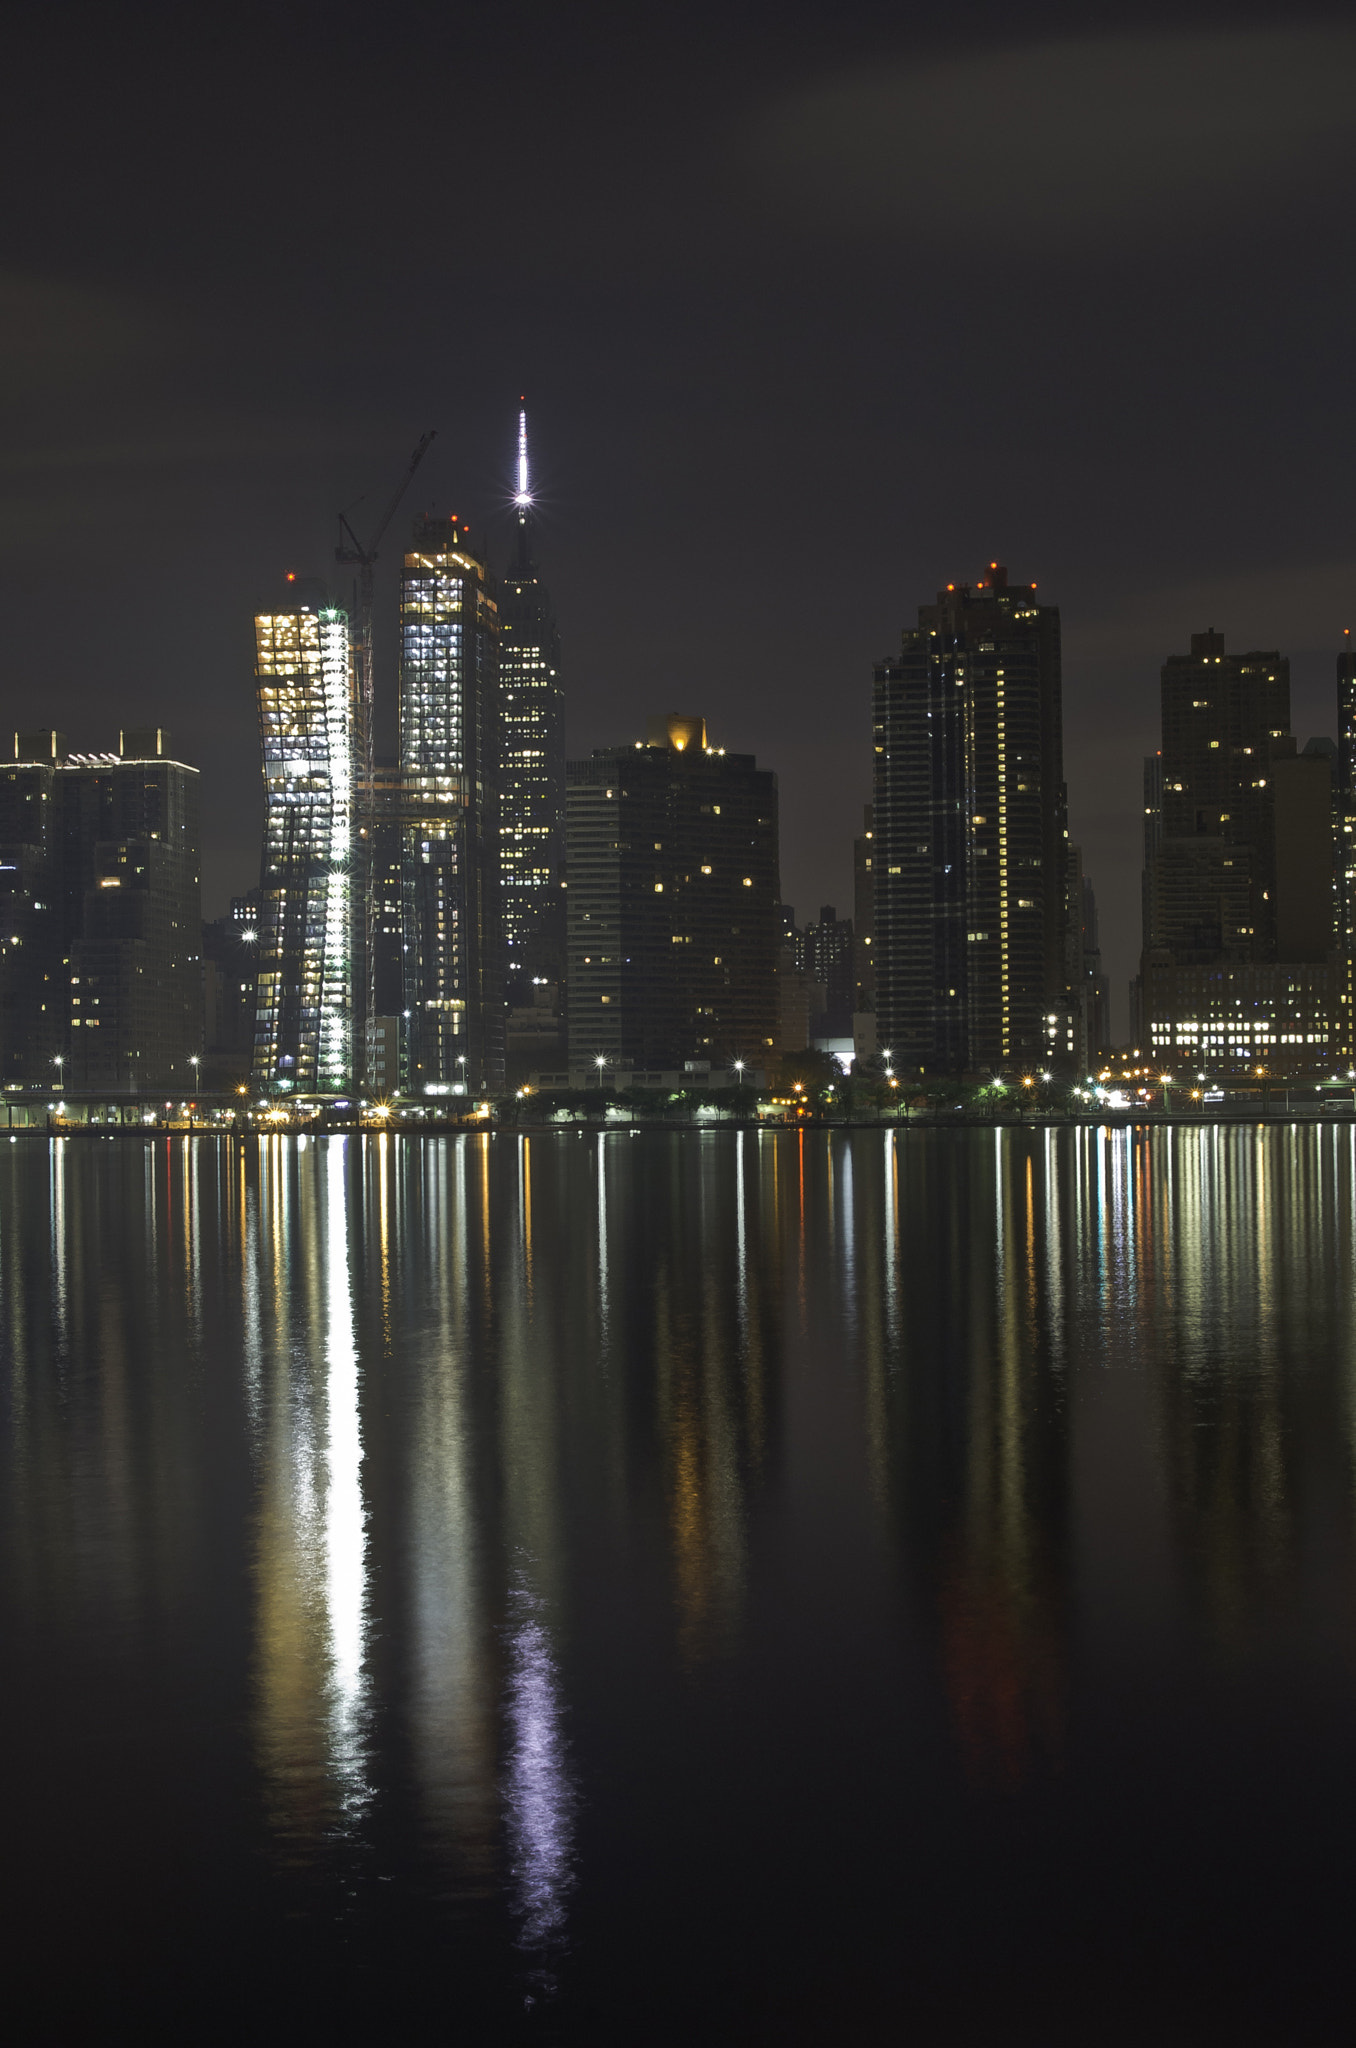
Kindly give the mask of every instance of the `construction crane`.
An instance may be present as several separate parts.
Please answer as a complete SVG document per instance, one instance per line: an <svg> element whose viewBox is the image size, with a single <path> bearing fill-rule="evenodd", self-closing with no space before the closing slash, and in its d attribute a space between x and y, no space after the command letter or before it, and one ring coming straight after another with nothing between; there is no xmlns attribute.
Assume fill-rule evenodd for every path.
<svg viewBox="0 0 1356 2048"><path fill-rule="evenodd" d="M382 539L422 459L437 433L429 429L422 437L366 547L359 540L345 512L338 514L340 534L334 557L340 565L357 567L357 631L353 641L361 715L362 803L361 833L365 852L362 875L357 880L360 893L364 996L362 1027L375 1011L375 895L372 880L375 816L374 726L375 722L373 622L374 569ZM367 1066L364 1044L360 1065Z"/></svg>
<svg viewBox="0 0 1356 2048"><path fill-rule="evenodd" d="M373 570L381 541L419 465L436 434L436 430L428 430L422 437L367 546L362 546L344 511L339 514L340 541L334 553L338 564L358 567L358 629L355 648L361 699L368 708L368 726L372 723L373 686Z"/></svg>

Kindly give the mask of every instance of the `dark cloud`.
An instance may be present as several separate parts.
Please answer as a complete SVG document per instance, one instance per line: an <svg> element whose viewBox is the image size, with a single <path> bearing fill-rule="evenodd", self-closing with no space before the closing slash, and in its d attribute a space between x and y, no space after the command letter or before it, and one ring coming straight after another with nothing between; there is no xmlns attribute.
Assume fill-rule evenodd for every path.
<svg viewBox="0 0 1356 2048"><path fill-rule="evenodd" d="M817 222L847 231L890 224L921 241L971 235L1002 222L1007 245L1060 246L1175 226L1190 229L1249 213L1337 162L1348 130L1356 70L1356 31L1328 25L1260 31L1127 35L1062 40L854 70L779 100L757 124L753 160L763 180Z"/></svg>

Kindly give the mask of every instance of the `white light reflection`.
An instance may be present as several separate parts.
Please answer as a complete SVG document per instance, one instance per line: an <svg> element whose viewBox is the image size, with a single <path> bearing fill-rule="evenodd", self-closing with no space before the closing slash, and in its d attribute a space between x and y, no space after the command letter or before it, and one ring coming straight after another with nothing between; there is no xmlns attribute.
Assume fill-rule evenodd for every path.
<svg viewBox="0 0 1356 2048"><path fill-rule="evenodd" d="M741 1352L747 1350L748 1298L744 1157L744 1151L747 1134L741 1131L736 1136L736 1223L737 1241L736 1264L738 1317Z"/></svg>
<svg viewBox="0 0 1356 2048"><path fill-rule="evenodd" d="M331 1754L342 1789L350 1798L362 1791L362 1717L364 1686L366 1533L360 1473L363 1456L360 1427L358 1366L352 1306L345 1176L346 1141L337 1138L324 1147L327 1233L325 1342L327 1410L327 1477L323 1514L326 1607L329 1625Z"/></svg>
<svg viewBox="0 0 1356 2048"><path fill-rule="evenodd" d="M609 1339L609 1308L606 1173L607 1154L605 1134L600 1133L597 1140L598 1244L599 1331L600 1348L605 1358Z"/></svg>
<svg viewBox="0 0 1356 2048"><path fill-rule="evenodd" d="M521 1577L510 1591L508 1719L511 1733L506 1800L514 1908L520 1923L519 1942L524 1949L540 1950L558 1944L563 1934L567 1897L573 1881L573 1829L574 1787L567 1768L558 1675L550 1639L541 1617L540 1604Z"/></svg>

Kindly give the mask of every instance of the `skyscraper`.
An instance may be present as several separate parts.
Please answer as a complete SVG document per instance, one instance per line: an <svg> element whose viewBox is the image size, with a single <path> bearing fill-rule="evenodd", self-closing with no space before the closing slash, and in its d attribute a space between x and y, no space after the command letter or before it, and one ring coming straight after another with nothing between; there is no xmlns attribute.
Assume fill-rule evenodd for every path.
<svg viewBox="0 0 1356 2048"><path fill-rule="evenodd" d="M1274 649L1228 655L1223 635L1212 630L1191 635L1189 654L1170 656L1162 667L1161 827L1154 831L1152 786L1146 774L1145 947L1141 971L1142 1030L1156 1056L1175 1065L1187 1058L1202 1069L1299 1070L1327 1065L1335 1034L1331 955L1335 937L1330 743L1314 742L1300 755L1290 728L1290 664Z"/></svg>
<svg viewBox="0 0 1356 2048"><path fill-rule="evenodd" d="M56 816L53 794L56 763L66 754L64 736L55 732L15 734L15 760L0 773L0 1077L7 1086L51 1080L54 1060L66 1050L63 949L55 900L60 888L55 866Z"/></svg>
<svg viewBox="0 0 1356 2048"><path fill-rule="evenodd" d="M513 552L500 595L499 686L499 840L503 921L510 1003L528 1004L531 980L559 982L564 968L564 736L559 641L549 598L540 578L536 560L536 518L529 473L526 411L520 411Z"/></svg>
<svg viewBox="0 0 1356 2048"><path fill-rule="evenodd" d="M499 1085L503 1078L503 958L498 849L497 669L499 618L482 555L472 548L468 529L454 517L419 519L402 571L399 730L407 1085L414 1093Z"/></svg>
<svg viewBox="0 0 1356 2048"><path fill-rule="evenodd" d="M877 665L874 686L874 851L877 1038L899 1064L926 1070L1005 1070L1074 1054L1066 973L1067 873L1059 612L1036 601L1035 585L1009 588L1006 569L993 563L976 587L949 585L903 635L901 658Z"/></svg>
<svg viewBox="0 0 1356 2048"><path fill-rule="evenodd" d="M253 1071L256 1084L272 1091L337 1092L353 1087L359 1062L366 922L364 852L360 834L360 795L364 758L362 710L353 667L347 614L319 602L256 617L257 687L265 798L265 824L260 896L258 984Z"/></svg>
<svg viewBox="0 0 1356 2048"><path fill-rule="evenodd" d="M1338 998L1335 1017L1338 1054L1348 1063L1356 1061L1356 654L1349 629L1337 661L1338 751L1335 776L1334 813Z"/></svg>
<svg viewBox="0 0 1356 2048"><path fill-rule="evenodd" d="M775 1048L778 1030L779 863L776 777L748 757L708 746L702 718L671 714L651 722L646 743L600 750L567 766L569 1050L572 1070L602 1057L610 1066L667 1069L690 1061L764 1063Z"/></svg>
<svg viewBox="0 0 1356 2048"><path fill-rule="evenodd" d="M53 1065L64 1088L112 1097L195 1087L202 1046L202 963L197 770L175 759L164 729L126 729L117 754L68 755L62 735L51 731L15 735L15 767L0 778L0 913L5 919L0 988L0 1041L6 1081L51 1084Z"/></svg>

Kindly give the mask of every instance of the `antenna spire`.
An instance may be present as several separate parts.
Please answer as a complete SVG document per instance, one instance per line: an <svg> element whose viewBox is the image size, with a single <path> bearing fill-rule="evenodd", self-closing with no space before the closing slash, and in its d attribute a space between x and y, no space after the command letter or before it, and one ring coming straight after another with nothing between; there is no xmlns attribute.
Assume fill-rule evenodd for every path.
<svg viewBox="0 0 1356 2048"><path fill-rule="evenodd" d="M517 460L517 486L515 502L521 510L530 507L532 501L530 490L527 427L527 416L524 397L520 401Z"/></svg>

